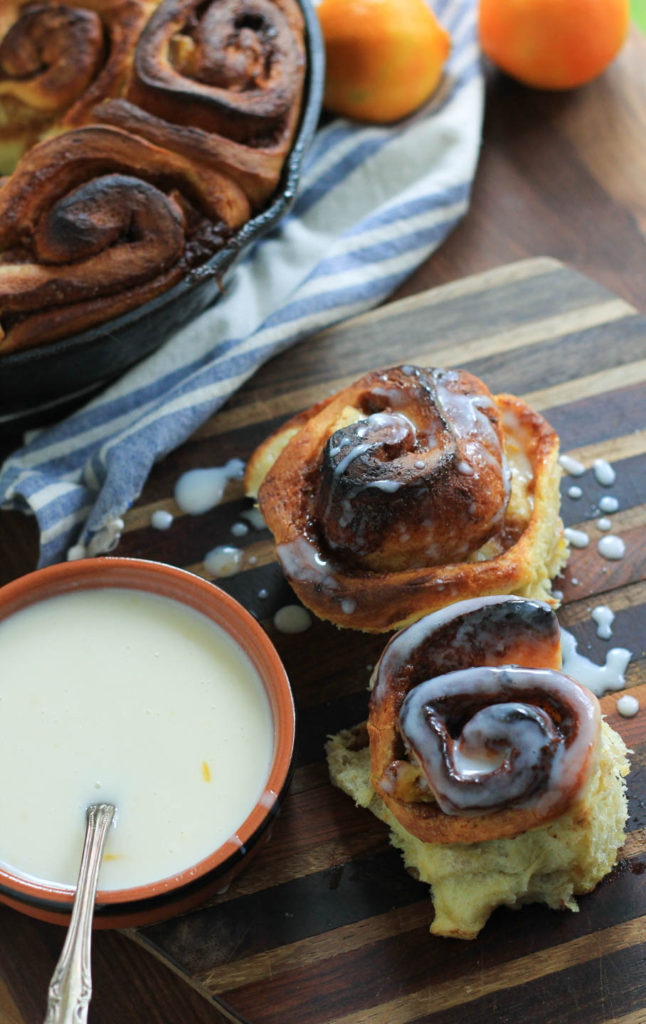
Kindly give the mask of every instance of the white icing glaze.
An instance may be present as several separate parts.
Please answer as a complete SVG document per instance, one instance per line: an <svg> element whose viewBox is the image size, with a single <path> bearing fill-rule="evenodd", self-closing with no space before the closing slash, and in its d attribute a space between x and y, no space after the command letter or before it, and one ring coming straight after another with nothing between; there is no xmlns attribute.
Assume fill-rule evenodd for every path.
<svg viewBox="0 0 646 1024"><path fill-rule="evenodd" d="M277 546L276 554L287 577L296 581L320 586L325 592L332 593L337 590L339 585L330 564L324 559L315 545L305 537L299 537L292 541Z"/></svg>
<svg viewBox="0 0 646 1024"><path fill-rule="evenodd" d="M581 476L585 471L585 466L579 461L572 457L562 453L559 458L559 463L566 473L573 476Z"/></svg>
<svg viewBox="0 0 646 1024"><path fill-rule="evenodd" d="M597 528L601 531L607 531L611 529L612 525L611 520L607 518L603 517L597 520L596 524Z"/></svg>
<svg viewBox="0 0 646 1024"><path fill-rule="evenodd" d="M610 639L612 632L612 624L615 617L614 612L607 606L601 605L595 607L591 613L591 617L597 626L597 636L605 640Z"/></svg>
<svg viewBox="0 0 646 1024"><path fill-rule="evenodd" d="M231 527L231 531L232 535L236 537L240 537L246 535L249 531L249 525L244 522L234 522Z"/></svg>
<svg viewBox="0 0 646 1024"><path fill-rule="evenodd" d="M625 553L625 543L620 537L610 534L601 538L598 542L597 547L600 554L605 558L609 560L618 560L622 559Z"/></svg>
<svg viewBox="0 0 646 1024"><path fill-rule="evenodd" d="M155 509L151 516L151 526L156 529L161 530L168 530L174 521L174 516L168 511L164 509Z"/></svg>
<svg viewBox="0 0 646 1024"><path fill-rule="evenodd" d="M230 480L242 478L244 471L244 464L241 459L233 458L227 462L225 466L190 470L182 474L176 482L174 493L175 500L182 511L188 514L201 514L218 505L222 499L227 484Z"/></svg>
<svg viewBox="0 0 646 1024"><path fill-rule="evenodd" d="M599 697L603 696L605 692L622 689L625 685L625 672L632 656L631 652L624 648L612 648L607 653L604 665L597 665L577 651L577 642L574 636L565 629L561 629L561 641L563 660L563 672L576 679Z"/></svg>
<svg viewBox="0 0 646 1024"><path fill-rule="evenodd" d="M66 553L66 559L69 561L74 561L86 558L87 552L85 545L79 543L69 548Z"/></svg>
<svg viewBox="0 0 646 1024"><path fill-rule="evenodd" d="M569 497L575 500L581 499L583 493L582 489L577 485L573 485L569 487L567 492Z"/></svg>
<svg viewBox="0 0 646 1024"><path fill-rule="evenodd" d="M235 574L239 569L242 563L243 553L240 549L231 546L219 545L208 552L204 558L204 566L209 573L216 577L226 577Z"/></svg>
<svg viewBox="0 0 646 1024"><path fill-rule="evenodd" d="M609 513L617 511L619 507L619 502L616 497L609 495L603 495L600 499L598 503L600 510Z"/></svg>
<svg viewBox="0 0 646 1024"><path fill-rule="evenodd" d="M589 543L589 535L584 531L571 528L565 528L564 533L566 539L573 548L585 548Z"/></svg>
<svg viewBox="0 0 646 1024"><path fill-rule="evenodd" d="M207 616L169 598L136 590L105 588L70 592L40 601L0 622L3 669L0 678L0 762L3 778L17 781L0 792L0 859L23 873L71 886L75 884L85 828L85 807L99 798L115 802L118 812L117 822L109 831L99 888L111 890L161 880L196 864L238 829L266 787L273 746L274 727L269 703L257 671L242 648Z"/></svg>
<svg viewBox="0 0 646 1024"><path fill-rule="evenodd" d="M299 605L286 605L279 609L275 614L273 618L274 625L277 630L285 634L297 634L306 631L312 625L312 619L307 609Z"/></svg>
<svg viewBox="0 0 646 1024"><path fill-rule="evenodd" d="M616 476L615 470L610 463L602 459L595 459L593 463L593 471L596 481L603 486L610 486L615 482Z"/></svg>
<svg viewBox="0 0 646 1024"><path fill-rule="evenodd" d="M266 528L266 523L259 507L255 506L253 508L245 510L241 512L241 517L247 521L253 529L262 530Z"/></svg>
<svg viewBox="0 0 646 1024"><path fill-rule="evenodd" d="M506 602L524 604L526 599L513 595L494 595L469 599L449 605L418 620L394 635L386 646L376 666L372 681L375 691L375 700L381 699L383 687L392 674L398 672L400 666L413 660L414 652L424 644L428 636L448 623L456 619L466 618L469 629L468 616L486 606L495 606ZM543 602L532 602L539 605Z"/></svg>
<svg viewBox="0 0 646 1024"><path fill-rule="evenodd" d="M96 555L109 553L117 547L125 526L124 520L119 517L114 517L109 521L91 537L87 545L87 555L91 557Z"/></svg>
<svg viewBox="0 0 646 1024"><path fill-rule="evenodd" d="M587 776L582 770L597 742L598 718L595 702L570 678L556 671L505 666L496 668L472 668L429 679L410 690L403 703L399 719L400 731L407 747L415 756L442 810L449 814L476 813L510 805L536 807L538 813L547 813L581 785ZM557 730L558 714L553 719L543 707L533 702L536 691L547 694L556 708L565 706L571 709L575 725L567 740ZM473 707L456 740L445 727L440 739L440 730L450 718L452 701L467 700ZM459 766L466 759L468 770L467 776L461 776ZM537 773L544 776L544 783L536 788ZM429 714L433 716L435 727L429 728ZM482 761L489 759L489 768L483 770ZM491 694L504 695L505 700L498 700Z"/></svg>
<svg viewBox="0 0 646 1024"><path fill-rule="evenodd" d="M623 717L634 717L640 709L639 701L633 696L629 694L625 694L618 699L616 705L618 713Z"/></svg>

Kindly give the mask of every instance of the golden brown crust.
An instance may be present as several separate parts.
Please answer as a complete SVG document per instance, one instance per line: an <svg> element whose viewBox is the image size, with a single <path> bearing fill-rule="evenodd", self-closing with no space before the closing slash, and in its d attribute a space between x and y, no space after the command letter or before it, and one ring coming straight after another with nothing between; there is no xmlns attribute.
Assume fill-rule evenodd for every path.
<svg viewBox="0 0 646 1024"><path fill-rule="evenodd" d="M218 231L224 240L249 217L249 204L241 189L215 171L197 174L190 162L120 130L104 127L86 127L58 136L33 148L0 190L0 308L4 333L0 351L7 352L41 343L44 331L50 339L90 326L151 299L183 276L193 259L202 260L201 235Z"/></svg>
<svg viewBox="0 0 646 1024"><path fill-rule="evenodd" d="M0 24L0 152L14 142L12 157L14 161L48 129L75 127L89 122L93 106L105 97L116 95L127 85L136 43L156 0L67 0L63 3L53 3L49 0L11 3Z"/></svg>
<svg viewBox="0 0 646 1024"><path fill-rule="evenodd" d="M510 596L462 602L419 621L390 639L375 670L368 725L372 786L403 827L425 843L477 842L517 835L562 815L579 796L596 763L600 720L598 701L581 686L558 671L561 665L560 632L556 618L547 605ZM477 714L509 701L520 701L526 715L537 711L546 751L556 760L548 763L544 752L528 774L527 789L509 801L510 784L519 768L514 762L506 773L490 768L476 785L461 775L453 754ZM492 796L488 810L479 814L471 793L450 797L446 794L475 787L484 790L497 784L501 797ZM415 722L418 745L411 748L407 717L411 715L411 700L421 703L422 733ZM435 753L434 776L423 756L424 744ZM511 724L509 735L523 737L522 726ZM447 733L438 717L454 723ZM464 800L463 807L452 805L451 799ZM476 802L485 800L478 792Z"/></svg>
<svg viewBox="0 0 646 1024"><path fill-rule="evenodd" d="M305 70L304 22L296 0L88 0L19 0L0 7L0 169L12 169L10 177L0 180L0 354L45 343L113 317L155 297L218 252L275 190L298 123Z"/></svg>
<svg viewBox="0 0 646 1024"><path fill-rule="evenodd" d="M299 7L290 0L222 0L206 5L198 0L165 0L150 19L137 44L133 73L125 96L102 103L93 111L97 119L136 131L149 140L231 174L242 183L255 206L260 204L274 190L299 117L304 66L303 21Z"/></svg>
<svg viewBox="0 0 646 1024"><path fill-rule="evenodd" d="M488 413L486 431L502 434L507 459L511 467L511 494L500 519L496 519L500 480L499 463L485 445L473 466L461 473L462 448L451 449L453 426L444 429L446 458L431 464L436 435L432 435L423 452L418 435L405 453L407 465L418 456L431 467L430 487L421 482L407 511L403 500L400 517L393 499L400 484L391 475L388 452L381 457L389 469L369 498L379 504L374 535L369 532L357 544L369 553L352 557L352 526L358 536L354 511L343 505L343 495L328 503L341 522L350 522L345 545L320 522L324 453L336 431L351 433L353 446L370 413L370 395L381 396L381 412L408 415L418 424L412 407L402 403L407 384L398 371L375 371L293 419L263 443L249 461L246 476L247 494L256 495L265 519L274 536L278 558L289 581L302 602L322 618L343 626L376 632L397 628L445 605L477 595L515 593L542 597L564 559L565 546L559 513L558 437L546 421L518 398L507 394L490 398L473 386L471 375L465 375L477 403L482 394L481 424ZM417 496L425 486L431 501L421 505ZM379 540L384 534L388 537L386 559ZM466 539L466 554L458 548L460 538ZM424 565L424 539L429 538ZM442 500L432 503L434 490ZM366 470L378 476L380 468Z"/></svg>

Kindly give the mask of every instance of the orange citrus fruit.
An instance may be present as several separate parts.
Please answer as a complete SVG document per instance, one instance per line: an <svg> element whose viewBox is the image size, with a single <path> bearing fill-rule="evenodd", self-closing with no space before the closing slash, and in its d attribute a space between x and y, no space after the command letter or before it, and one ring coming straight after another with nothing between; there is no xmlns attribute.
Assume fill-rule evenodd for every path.
<svg viewBox="0 0 646 1024"><path fill-rule="evenodd" d="M325 44L326 70L324 105L331 112L357 119L380 123L393 122L411 113L429 98L438 84L450 47L450 38L424 0L322 0L317 9Z"/></svg>
<svg viewBox="0 0 646 1024"><path fill-rule="evenodd" d="M527 85L545 89L569 89L586 83L600 74L618 53L625 39L629 22L629 0L479 0L479 33L482 50L497 67Z"/></svg>

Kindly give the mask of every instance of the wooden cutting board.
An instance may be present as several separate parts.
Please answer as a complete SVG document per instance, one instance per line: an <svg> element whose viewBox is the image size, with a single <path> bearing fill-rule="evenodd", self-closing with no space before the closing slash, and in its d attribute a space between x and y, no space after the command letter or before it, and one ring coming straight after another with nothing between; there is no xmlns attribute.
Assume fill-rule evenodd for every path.
<svg viewBox="0 0 646 1024"><path fill-rule="evenodd" d="M132 933L132 937L169 963L208 996L221 998L255 1024L452 1024L518 1021L528 1024L643 1024L646 1020L646 707L646 554L646 319L605 289L551 259L524 261L395 303L325 332L271 362L191 440L156 467L138 505L130 511L117 554L162 559L204 574L202 558L217 543L244 546L244 569L221 584L263 621L288 669L298 706L298 741L293 785L268 845L226 894L190 915ZM574 551L560 586L565 600L559 618L578 638L580 651L602 663L610 646L626 646L634 652L627 679L642 695L644 710L630 721L616 715L616 695L604 699L605 712L633 749L627 841L619 865L594 893L581 899L578 915L534 906L519 911L497 910L479 938L469 943L430 936L432 909L426 887L406 875L398 854L388 846L385 827L330 785L322 754L327 735L366 717L368 675L385 641L317 622L305 633L289 637L273 629L272 613L294 599L276 564L268 531L253 530L237 541L230 530L248 504L236 483L218 508L200 517L181 516L171 497L178 474L190 468L222 465L234 455L245 460L267 433L290 415L372 368L401 362L465 367L479 375L493 391L514 391L542 411L560 434L563 449L590 466L597 456L611 461L617 472L615 485L604 490L589 469L580 479L564 478L562 508L565 524L589 530L590 546ZM610 562L597 553L596 503L603 493L613 493L621 503L611 522L627 546L624 559ZM611 642L598 639L589 611L599 603L608 604L616 614ZM150 528L150 513L161 506L178 515L167 534ZM574 481L583 489L579 501L566 495Z"/></svg>

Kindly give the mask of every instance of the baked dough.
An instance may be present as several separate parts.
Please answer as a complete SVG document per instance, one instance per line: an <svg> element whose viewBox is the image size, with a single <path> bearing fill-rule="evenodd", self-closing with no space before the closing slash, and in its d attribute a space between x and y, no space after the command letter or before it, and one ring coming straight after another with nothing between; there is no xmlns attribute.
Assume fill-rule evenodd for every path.
<svg viewBox="0 0 646 1024"><path fill-rule="evenodd" d="M590 891L614 866L627 814L624 778L628 771L626 750L620 737L601 721L597 697L560 672L559 624L548 606L509 595L462 602L422 619L395 636L386 647L373 674L368 722L333 736L326 749L332 782L390 826L391 839L414 874L431 885L436 916L430 929L437 934L473 939L497 905L515 907L532 900L576 910L575 895Z"/></svg>
<svg viewBox="0 0 646 1024"><path fill-rule="evenodd" d="M0 355L43 344L115 317L165 291L234 241L237 232L275 193L300 117L305 67L304 20L295 0L13 0L0 9L0 170L9 176L0 180Z"/></svg>
<svg viewBox="0 0 646 1024"><path fill-rule="evenodd" d="M559 440L549 424L515 395L491 395L483 383L465 371L401 366L371 373L290 420L259 447L248 462L245 480L247 493L256 499L275 540L277 557L288 580L301 601L318 616L339 625L376 633L400 627L431 611L470 596L509 593L550 600L551 581L567 560L567 547L559 514Z"/></svg>

